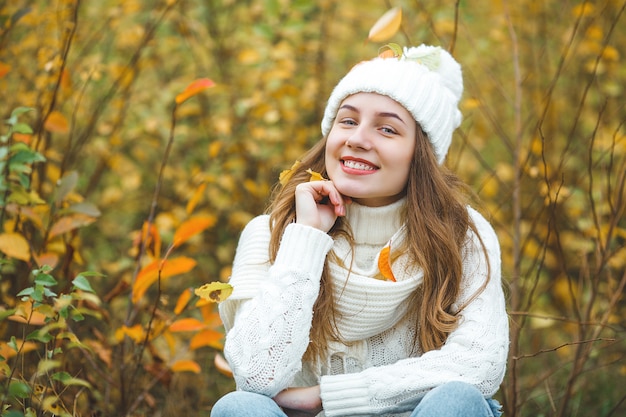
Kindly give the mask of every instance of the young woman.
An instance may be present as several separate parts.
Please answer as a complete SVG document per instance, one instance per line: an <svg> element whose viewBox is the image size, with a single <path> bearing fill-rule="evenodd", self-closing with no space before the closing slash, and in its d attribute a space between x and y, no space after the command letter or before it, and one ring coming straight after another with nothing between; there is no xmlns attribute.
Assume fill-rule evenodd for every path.
<svg viewBox="0 0 626 417"><path fill-rule="evenodd" d="M211 416L347 416L376 415L399 416L500 416L499 405L492 398L503 378L508 348L508 322L500 277L500 255L497 237L487 221L465 203L462 183L442 165L461 116L458 105L463 89L460 65L439 47L421 46L404 50L401 56L375 59L358 64L337 84L329 99L322 124L323 137L282 180L268 213L251 220L241 235L230 281L234 288L233 295L219 306L226 331L225 355L233 371L238 390L221 398L213 408Z"/></svg>

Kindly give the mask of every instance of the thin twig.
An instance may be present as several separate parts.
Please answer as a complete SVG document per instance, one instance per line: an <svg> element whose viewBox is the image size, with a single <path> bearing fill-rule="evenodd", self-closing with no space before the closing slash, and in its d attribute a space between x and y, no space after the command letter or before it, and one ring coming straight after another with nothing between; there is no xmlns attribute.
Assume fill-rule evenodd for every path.
<svg viewBox="0 0 626 417"><path fill-rule="evenodd" d="M617 339L609 338L596 338L594 339L584 340L580 341L564 343L556 347L547 349L543 349L531 354L526 354L513 357L515 361L522 359L535 357L541 354L553 352L568 346L580 345L585 344L602 341L609 342L615 342Z"/></svg>

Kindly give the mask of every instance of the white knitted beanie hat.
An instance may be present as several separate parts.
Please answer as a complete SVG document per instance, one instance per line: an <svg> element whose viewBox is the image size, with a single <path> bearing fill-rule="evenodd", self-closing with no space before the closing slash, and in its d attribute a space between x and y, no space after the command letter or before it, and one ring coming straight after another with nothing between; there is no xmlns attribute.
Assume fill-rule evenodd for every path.
<svg viewBox="0 0 626 417"><path fill-rule="evenodd" d="M463 90L461 67L448 52L438 47L421 45L417 47L404 48L401 55L398 46L396 56L388 58L378 57L372 60L362 62L353 67L334 89L328 101L321 125L323 135L327 136L332 126L341 102L348 96L361 92L376 93L390 97L408 110L419 124L430 140L439 164L443 163L451 143L453 131L461 124L462 116L458 106Z"/></svg>

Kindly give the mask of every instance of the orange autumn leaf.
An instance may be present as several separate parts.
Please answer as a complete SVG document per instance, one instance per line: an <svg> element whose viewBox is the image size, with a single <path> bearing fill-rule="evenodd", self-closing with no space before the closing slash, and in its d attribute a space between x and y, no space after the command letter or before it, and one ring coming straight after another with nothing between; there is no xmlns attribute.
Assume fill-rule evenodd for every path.
<svg viewBox="0 0 626 417"><path fill-rule="evenodd" d="M176 275L186 273L195 267L196 261L187 257L180 257L164 260L165 261L155 260L145 266L138 274L135 282L133 286L133 292L132 301L137 302L145 293L150 286L158 280L160 270L161 281L162 281Z"/></svg>
<svg viewBox="0 0 626 417"><path fill-rule="evenodd" d="M38 255L32 255L36 263L39 267L46 265L55 268L59 261L59 255L55 253L50 252L46 252Z"/></svg>
<svg viewBox="0 0 626 417"><path fill-rule="evenodd" d="M215 83L211 80L207 78L203 78L195 81L188 85L184 91L176 96L175 100L176 104L180 104L190 98L211 87L215 86Z"/></svg>
<svg viewBox="0 0 626 417"><path fill-rule="evenodd" d="M207 303L207 304L198 308L202 316L202 320L208 327L215 328L221 326L222 322L219 313L215 310L215 306L211 303Z"/></svg>
<svg viewBox="0 0 626 417"><path fill-rule="evenodd" d="M0 78L4 77L11 69L11 66L8 64L1 62L0 63Z"/></svg>
<svg viewBox="0 0 626 417"><path fill-rule="evenodd" d="M194 192L193 196L191 198L187 204L186 208L186 212L187 214L191 214L197 205L200 201L203 195L207 185L206 183L202 183Z"/></svg>
<svg viewBox="0 0 626 417"><path fill-rule="evenodd" d="M390 245L386 245L381 251L379 255L378 264L379 269L383 277L387 280L391 281L396 282L395 277L391 268L390 255Z"/></svg>
<svg viewBox="0 0 626 417"><path fill-rule="evenodd" d="M44 128L48 131L54 133L60 133L64 134L69 132L69 124L67 120L63 114L57 111L52 111L49 115L44 124Z"/></svg>
<svg viewBox="0 0 626 417"><path fill-rule="evenodd" d="M26 144L30 144L33 135L24 133L19 133L15 132L14 134L13 132L13 140L16 142L21 142Z"/></svg>
<svg viewBox="0 0 626 417"><path fill-rule="evenodd" d="M93 217L81 213L77 213L60 218L51 228L48 236L50 240L55 237L71 231L78 228L87 226L97 220Z"/></svg>
<svg viewBox="0 0 626 417"><path fill-rule="evenodd" d="M201 347L211 347L217 349L222 349L223 347L222 338L223 340L223 333L213 330L204 330L194 335L190 341L189 349L195 350Z"/></svg>
<svg viewBox="0 0 626 417"><path fill-rule="evenodd" d="M15 342L18 349L22 355L29 352L37 349L37 344L33 342L29 341L24 342L24 341L20 339L16 339ZM4 342L0 342L0 354L3 358L8 359L16 355L17 353L8 343Z"/></svg>
<svg viewBox="0 0 626 417"><path fill-rule="evenodd" d="M155 224L151 223L148 230L148 222L145 222L142 227L141 234L135 241L134 245L138 247L143 239L144 244L147 249L148 253L155 257L159 257L161 252L161 238L159 234L158 230Z"/></svg>
<svg viewBox="0 0 626 417"><path fill-rule="evenodd" d="M179 315L185 308L189 302L193 295L192 289L188 288L182 292L178 299L174 309L174 314Z"/></svg>
<svg viewBox="0 0 626 417"><path fill-rule="evenodd" d="M35 326L42 326L47 323L48 317L44 314L37 310L33 310L33 304L29 302L21 302L17 304L13 315L9 316L8 319L15 322L27 324Z"/></svg>
<svg viewBox="0 0 626 417"><path fill-rule="evenodd" d="M215 216L195 216L182 223L177 229L174 235L173 244L175 247L180 245L196 234L200 233L215 224L217 220Z"/></svg>
<svg viewBox="0 0 626 417"><path fill-rule="evenodd" d="M387 40L397 33L400 28L402 17L402 11L401 7L394 7L386 12L384 15L379 18L369 31L368 40L375 42L379 42Z"/></svg>
<svg viewBox="0 0 626 417"><path fill-rule="evenodd" d="M201 372L201 368L199 364L192 360L179 360L172 364L169 368L174 372L192 372L197 374Z"/></svg>
<svg viewBox="0 0 626 417"><path fill-rule="evenodd" d="M178 320L174 322L168 327L171 332L186 332L202 330L206 327L204 323L197 319L193 318L184 318Z"/></svg>

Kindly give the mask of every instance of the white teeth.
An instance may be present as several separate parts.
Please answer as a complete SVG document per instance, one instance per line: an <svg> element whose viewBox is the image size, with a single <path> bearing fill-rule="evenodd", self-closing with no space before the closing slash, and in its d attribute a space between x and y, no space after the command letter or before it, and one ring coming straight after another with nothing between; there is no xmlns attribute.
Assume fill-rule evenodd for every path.
<svg viewBox="0 0 626 417"><path fill-rule="evenodd" d="M373 171L375 168L369 165L362 163L350 160L344 160L344 166L348 167L348 168L360 170Z"/></svg>

